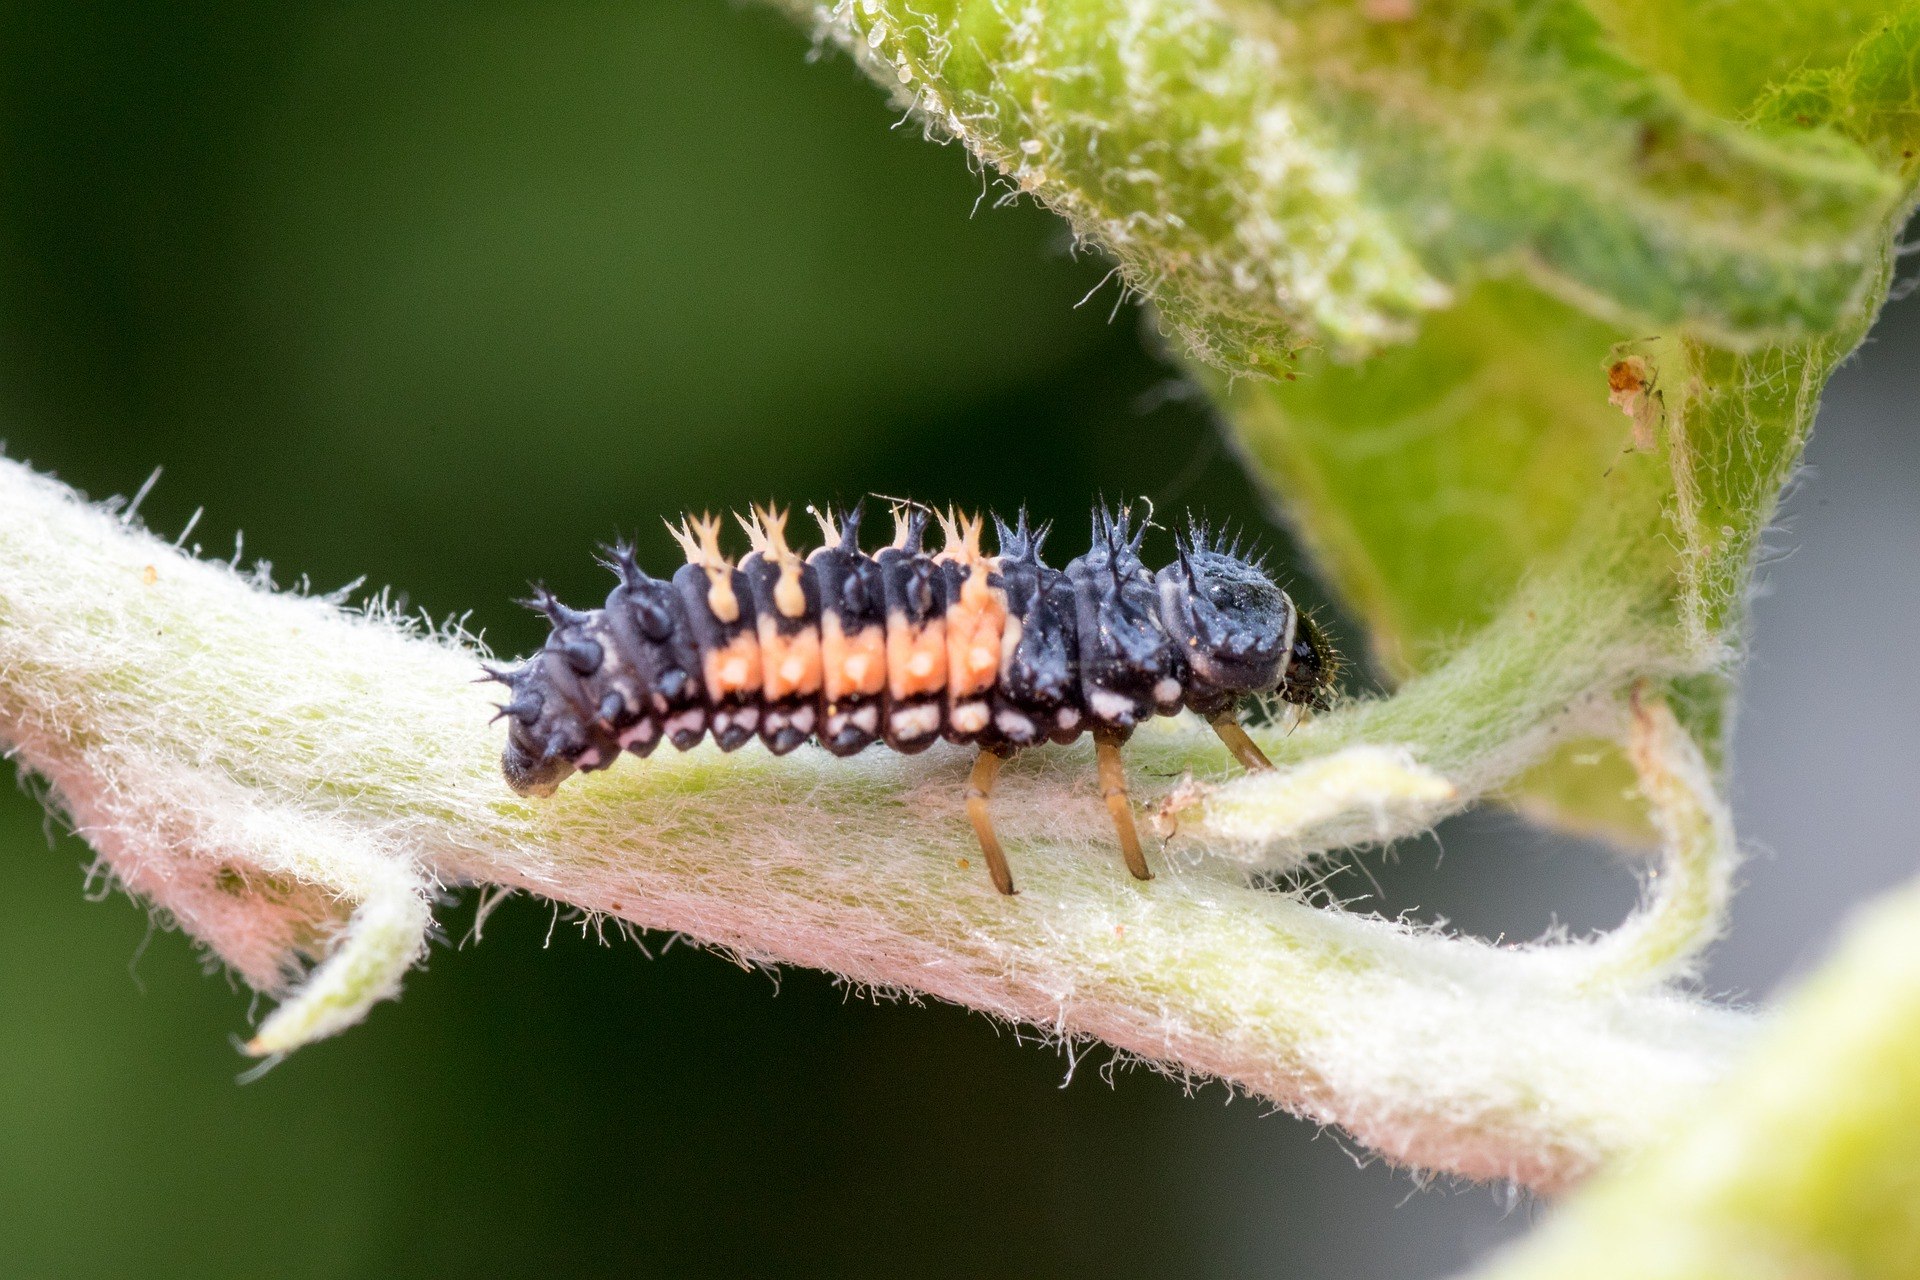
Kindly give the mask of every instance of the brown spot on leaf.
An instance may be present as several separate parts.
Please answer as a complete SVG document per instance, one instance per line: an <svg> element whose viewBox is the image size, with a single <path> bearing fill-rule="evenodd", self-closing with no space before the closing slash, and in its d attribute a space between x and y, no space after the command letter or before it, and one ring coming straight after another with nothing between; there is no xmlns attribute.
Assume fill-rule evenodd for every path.
<svg viewBox="0 0 1920 1280"><path fill-rule="evenodd" d="M1633 422L1632 445L1636 451L1649 452L1655 447L1655 430L1661 414L1661 397L1656 385L1655 373L1645 357L1631 353L1614 361L1607 370L1608 400Z"/></svg>

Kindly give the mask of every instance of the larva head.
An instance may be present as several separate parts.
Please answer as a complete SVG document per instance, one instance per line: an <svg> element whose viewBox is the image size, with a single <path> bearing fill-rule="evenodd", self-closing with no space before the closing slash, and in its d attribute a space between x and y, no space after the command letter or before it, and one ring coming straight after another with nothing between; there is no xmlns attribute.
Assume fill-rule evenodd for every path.
<svg viewBox="0 0 1920 1280"><path fill-rule="evenodd" d="M541 671L546 655L537 654L519 669L488 674L508 685L513 697L499 709L508 723L508 735L501 759L502 774L514 791L522 795L551 796L566 777L575 771L572 755L586 745L586 736L578 721Z"/></svg>
<svg viewBox="0 0 1920 1280"><path fill-rule="evenodd" d="M605 767L618 753L606 715L614 707L593 708L585 680L604 665L606 646L590 632L591 615L568 609L543 588L536 587L534 598L526 603L546 615L554 628L546 645L518 668L508 671L488 669L488 677L508 686L512 698L500 707L500 717L508 720L508 740L502 756L502 772L518 793L548 796L575 769Z"/></svg>
<svg viewBox="0 0 1920 1280"><path fill-rule="evenodd" d="M511 732L501 760L502 773L508 783L517 794L544 797L553 795L562 781L574 772L574 767L564 754L549 756L530 747L523 739L527 735Z"/></svg>
<svg viewBox="0 0 1920 1280"><path fill-rule="evenodd" d="M1213 714L1249 696L1276 693L1288 701L1316 707L1324 706L1334 664L1317 629L1303 619L1289 596L1270 579L1258 560L1243 557L1238 542L1228 545L1210 538L1196 526L1179 544L1179 559L1157 575L1163 625L1178 643L1191 671L1187 704L1203 714Z"/></svg>
<svg viewBox="0 0 1920 1280"><path fill-rule="evenodd" d="M1309 615L1298 614L1294 640L1284 680L1279 690L1280 697L1285 701L1321 712L1329 711L1332 704L1332 688L1339 669L1338 656L1326 640L1322 631Z"/></svg>

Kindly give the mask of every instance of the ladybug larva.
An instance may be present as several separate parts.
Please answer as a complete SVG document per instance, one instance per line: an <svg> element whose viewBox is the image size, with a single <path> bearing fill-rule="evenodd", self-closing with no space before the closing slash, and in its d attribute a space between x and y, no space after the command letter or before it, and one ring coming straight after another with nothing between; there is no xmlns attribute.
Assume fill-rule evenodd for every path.
<svg viewBox="0 0 1920 1280"><path fill-rule="evenodd" d="M786 513L768 507L741 519L752 549L737 565L720 550L721 521L704 515L669 527L688 560L667 582L644 574L629 546L615 547L608 562L620 580L601 609L576 612L539 587L532 602L553 625L545 647L514 669L487 672L511 688L502 772L520 794L551 795L568 773L608 768L623 749L645 758L664 740L684 752L711 733L721 750L734 751L756 737L777 756L811 741L843 758L879 742L913 754L940 740L979 747L965 803L997 889L1011 895L1014 884L986 808L1001 763L1019 749L1094 734L1100 781L1131 874L1149 880L1128 797L1119 748L1142 720L1188 709L1207 719L1229 750L1249 770L1272 767L1237 720L1243 702L1270 693L1294 704L1324 709L1335 663L1321 635L1255 561L1196 526L1177 539L1177 560L1153 574L1138 556L1142 537L1126 510L1094 512L1090 551L1057 570L1040 558L1048 527L1030 528L1024 511L1011 527L996 517L997 555L983 554L981 518L940 513L946 546L936 555L921 548L930 512L914 504L896 504L893 541L870 555L860 548L861 506L841 517L815 511L825 543L803 557L786 539Z"/></svg>

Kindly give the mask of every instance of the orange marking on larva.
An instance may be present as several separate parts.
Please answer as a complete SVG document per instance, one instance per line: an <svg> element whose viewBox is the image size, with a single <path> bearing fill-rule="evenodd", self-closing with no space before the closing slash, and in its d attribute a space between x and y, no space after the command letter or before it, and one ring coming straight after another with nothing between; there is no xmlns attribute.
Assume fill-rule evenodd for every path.
<svg viewBox="0 0 1920 1280"><path fill-rule="evenodd" d="M1005 594L987 585L988 566L981 561L973 566L957 601L950 604L946 616L949 677L948 689L951 702L979 695L993 688L1000 669L1002 638L1007 621Z"/></svg>
<svg viewBox="0 0 1920 1280"><path fill-rule="evenodd" d="M775 586L774 595L776 607L782 615L790 619L803 616L806 611L805 595L801 584L800 563L796 558L782 563L780 576Z"/></svg>
<svg viewBox="0 0 1920 1280"><path fill-rule="evenodd" d="M806 610L805 594L801 584L801 559L786 540L787 510L772 506L754 506L751 519L735 513L735 519L747 533L752 549L780 568L773 594L776 608L782 616L792 619L802 617Z"/></svg>
<svg viewBox="0 0 1920 1280"><path fill-rule="evenodd" d="M726 647L706 653L703 663L703 671L710 696L720 698L743 692L758 693L762 686L762 656L758 639L752 631L742 631Z"/></svg>
<svg viewBox="0 0 1920 1280"><path fill-rule="evenodd" d="M893 698L902 699L941 691L945 687L947 672L946 645L946 627L942 618L932 619L916 628L903 615L893 614L888 617L886 641L889 691Z"/></svg>
<svg viewBox="0 0 1920 1280"><path fill-rule="evenodd" d="M984 518L978 514L968 515L950 507L944 512L936 512L935 516L943 533L945 541L942 551L935 557L936 561L956 561L968 565L984 563L980 545L984 528Z"/></svg>
<svg viewBox="0 0 1920 1280"><path fill-rule="evenodd" d="M678 527L668 523L668 531L681 546L689 562L703 569L709 580L708 605L715 618L724 623L731 623L739 619L740 609L732 581L732 562L720 551L718 543L721 521L707 513L699 517L685 517Z"/></svg>
<svg viewBox="0 0 1920 1280"><path fill-rule="evenodd" d="M892 501L889 506L894 523L894 533L890 546L896 549L906 549L913 535L913 514L916 504L903 501Z"/></svg>
<svg viewBox="0 0 1920 1280"><path fill-rule="evenodd" d="M885 688L887 676L887 649L885 629L878 625L867 625L849 637L844 631L838 616L828 612L821 623L823 680L827 699L836 702L845 698L877 695Z"/></svg>
<svg viewBox="0 0 1920 1280"><path fill-rule="evenodd" d="M950 602L945 617L949 704L980 695L992 687L998 675L1003 631L1007 620L1005 595L991 586L989 577L993 562L982 554L980 544L984 521L977 515L970 516L950 510L937 516L947 543L935 560L962 565L967 569L957 601Z"/></svg>
<svg viewBox="0 0 1920 1280"><path fill-rule="evenodd" d="M820 632L811 625L786 636L779 634L777 620L764 616L759 619L760 643L763 659L765 696L770 700L780 700L796 696L810 696L819 692L822 682L822 650Z"/></svg>
<svg viewBox="0 0 1920 1280"><path fill-rule="evenodd" d="M824 545L811 554L817 555L821 552L836 547L842 540L842 527L831 511L819 509L809 504L806 510L813 516L821 531Z"/></svg>

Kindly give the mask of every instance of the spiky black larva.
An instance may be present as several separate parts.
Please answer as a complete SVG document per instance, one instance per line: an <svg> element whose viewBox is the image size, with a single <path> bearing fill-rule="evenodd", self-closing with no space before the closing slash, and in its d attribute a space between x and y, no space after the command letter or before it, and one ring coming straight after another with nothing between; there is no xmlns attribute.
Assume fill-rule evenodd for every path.
<svg viewBox="0 0 1920 1280"><path fill-rule="evenodd" d="M644 574L628 545L611 548L606 562L621 579L600 610L573 611L539 587L532 601L553 627L544 648L516 668L487 671L512 691L500 714L510 723L502 770L515 791L546 795L574 770L606 769L623 750L645 757L664 740L685 751L710 734L729 752L756 738L778 755L811 741L842 757L878 742L912 754L941 739L980 747L968 807L998 887L1013 890L983 804L1000 761L1024 747L1096 735L1104 784L1133 872L1145 879L1116 750L1144 719L1190 709L1209 719L1241 761L1258 768L1265 760L1237 724L1236 709L1248 698L1271 694L1304 706L1324 707L1334 661L1317 631L1256 562L1196 524L1178 538L1175 562L1152 574L1138 556L1145 525L1135 529L1127 509L1094 511L1090 551L1057 570L1040 558L1049 527L1031 528L1024 510L1011 526L996 517L997 555L982 553L982 519L896 503L893 542L870 555L860 548L861 505L841 517L815 512L825 543L804 557L786 541L786 513L768 508L739 519L753 550L736 565L720 549L721 521L705 516L670 527L688 559L666 582ZM947 539L937 555L921 549L930 515Z"/></svg>

